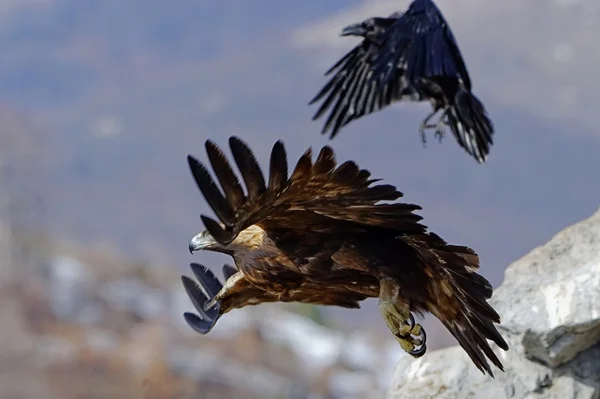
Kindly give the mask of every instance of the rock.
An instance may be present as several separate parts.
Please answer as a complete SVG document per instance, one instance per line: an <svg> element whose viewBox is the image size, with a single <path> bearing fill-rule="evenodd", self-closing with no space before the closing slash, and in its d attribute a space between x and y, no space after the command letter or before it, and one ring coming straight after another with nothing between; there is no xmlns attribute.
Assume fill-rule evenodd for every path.
<svg viewBox="0 0 600 399"><path fill-rule="evenodd" d="M600 399L600 210L592 216L558 233L546 244L534 250L507 268L503 284L495 291L492 303L502 317L501 332L511 348L506 352L494 347L505 367L505 372L495 371L495 379L481 373L473 364L462 348L458 346L430 352L416 360L406 356L399 361L388 394L388 399L449 398L558 398Z"/></svg>
<svg viewBox="0 0 600 399"><path fill-rule="evenodd" d="M581 352L600 340L600 210L589 218L565 229L556 235L545 245L537 248L507 268L502 286L497 289L491 302L502 318L502 327L516 334L521 334L527 358L540 361L554 368L569 361Z"/></svg>
<svg viewBox="0 0 600 399"><path fill-rule="evenodd" d="M93 298L94 286L95 281L93 275L87 266L76 259L66 256L61 256L54 259L50 262L44 265L43 274L47 278L49 291L49 302L52 312L57 319L64 322L73 322L85 324L92 324L99 321L102 316L102 310Z"/></svg>

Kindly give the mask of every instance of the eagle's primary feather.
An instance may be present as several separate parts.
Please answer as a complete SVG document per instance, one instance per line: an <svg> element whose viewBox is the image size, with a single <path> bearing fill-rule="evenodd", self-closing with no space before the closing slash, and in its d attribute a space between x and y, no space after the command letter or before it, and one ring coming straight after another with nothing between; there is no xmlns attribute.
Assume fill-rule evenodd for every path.
<svg viewBox="0 0 600 399"><path fill-rule="evenodd" d="M233 309L266 302L291 301L356 308L366 298L379 296L379 307L388 325L404 349L415 357L425 353L425 334L409 312L430 312L440 320L458 341L479 369L493 375L487 359L502 370L502 365L486 340L492 340L505 351L509 347L493 325L500 322L500 317L487 301L492 296L492 287L486 279L478 274L479 258L471 248L448 244L420 223L422 218L413 212L422 209L417 205L395 202L402 194L392 185L382 184L354 162L347 161L338 166L332 149L328 145L322 148L313 163L310 148L300 157L289 177L286 151L281 141L276 142L271 153L268 180L264 176L252 151L240 138L230 137L229 144L246 192L223 152L210 139L206 143L206 151L219 187L204 164L189 155L188 160L195 181L219 221L203 215L205 230L190 241L190 250L208 250L226 253L233 257L236 267L226 266L223 271L227 278L223 287L209 270L196 265L192 267L201 285L184 276L184 285L200 314L186 313L186 320L199 332L207 334L221 315Z"/></svg>

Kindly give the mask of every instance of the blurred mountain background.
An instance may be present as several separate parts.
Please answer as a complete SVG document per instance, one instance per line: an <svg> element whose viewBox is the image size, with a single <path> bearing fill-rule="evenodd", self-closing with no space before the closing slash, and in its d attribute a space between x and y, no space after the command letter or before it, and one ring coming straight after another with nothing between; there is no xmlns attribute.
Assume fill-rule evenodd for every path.
<svg viewBox="0 0 600 399"><path fill-rule="evenodd" d="M598 209L600 186L594 177L600 169L600 81L594 77L600 62L596 39L600 36L600 3L591 0L515 1L441 0L437 2L452 27L470 71L476 94L484 101L497 129L489 163L477 166L448 135L441 145L432 138L424 149L416 129L428 110L429 104L398 105L350 124L333 142L320 135L321 122L310 121L316 108L306 104L325 82L323 72L356 43L355 39L337 37L341 27L377 15L384 16L406 8L409 1L277 1L107 0L4 0L0 5L0 154L2 223L5 229L6 277L10 295L37 297L22 287L41 284L45 304L55 288L45 271L64 256L75 259L98 255L106 259L101 263L79 260L83 269L114 268L114 275L96 279L124 279L138 265L158 265L176 278L172 287L165 282L164 290L183 291L176 277L187 269L192 260L219 270L226 258L212 254L188 255L187 242L202 226L198 215L208 211L188 172L185 156L190 153L204 160L203 143L208 137L225 146L229 135L239 135L255 150L259 162L265 166L272 143L283 138L292 161L308 148L332 144L340 160L352 159L404 192L406 201L422 204L425 224L449 242L472 246L481 256L481 273L498 287L506 265L560 230ZM332 331L356 331L390 339L372 299L359 311L320 308ZM437 321L426 318L430 350L455 343ZM53 326L74 324L71 318L60 321L55 310L48 309ZM194 336L190 339L201 348L207 337ZM240 310L227 316L232 319L255 311ZM26 313L34 322L42 313ZM175 311L175 320L189 303Z"/></svg>

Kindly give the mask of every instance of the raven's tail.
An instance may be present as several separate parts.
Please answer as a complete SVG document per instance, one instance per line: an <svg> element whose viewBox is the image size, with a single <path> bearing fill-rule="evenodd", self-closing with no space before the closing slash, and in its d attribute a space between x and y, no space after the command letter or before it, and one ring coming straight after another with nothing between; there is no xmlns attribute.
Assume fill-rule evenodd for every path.
<svg viewBox="0 0 600 399"><path fill-rule="evenodd" d="M504 350L508 350L508 345L493 324L500 323L500 316L487 301L492 296L493 288L487 280L476 272L479 267L479 257L473 250L467 247L450 245L432 232L426 235L403 237L403 241L413 248L426 277L424 283L426 291L411 300L413 309L417 311L421 308L437 317L457 340L479 370L494 377L487 359L504 372L503 365L491 348L487 340L491 340Z"/></svg>
<svg viewBox="0 0 600 399"><path fill-rule="evenodd" d="M494 132L493 124L489 118L482 102L473 94L461 88L457 92L454 98L454 105L449 108L447 112L448 123L455 137L459 144L463 148L480 163L486 162L493 141L492 136Z"/></svg>

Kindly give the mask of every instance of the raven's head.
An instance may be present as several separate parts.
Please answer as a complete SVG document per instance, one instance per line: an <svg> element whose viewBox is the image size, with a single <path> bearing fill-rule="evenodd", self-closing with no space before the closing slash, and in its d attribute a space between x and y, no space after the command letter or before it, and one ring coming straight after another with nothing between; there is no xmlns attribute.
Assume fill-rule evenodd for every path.
<svg viewBox="0 0 600 399"><path fill-rule="evenodd" d="M360 23L353 24L345 27L342 31L340 35L343 36L359 36L367 38L368 37L377 37L381 35L384 31L396 21L396 18L390 18L372 17Z"/></svg>
<svg viewBox="0 0 600 399"><path fill-rule="evenodd" d="M218 242L206 229L192 238L189 244L189 249L191 253L201 250L205 250L233 255L237 252L247 251L258 248L265 243L266 235L263 229L255 225L252 225L239 233L231 243L225 245Z"/></svg>

